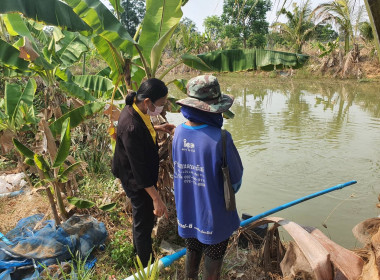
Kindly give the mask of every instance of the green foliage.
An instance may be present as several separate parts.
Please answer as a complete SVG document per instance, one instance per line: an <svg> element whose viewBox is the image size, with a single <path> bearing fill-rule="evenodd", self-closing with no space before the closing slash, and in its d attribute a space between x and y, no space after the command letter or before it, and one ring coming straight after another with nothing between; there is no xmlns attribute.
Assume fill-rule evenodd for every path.
<svg viewBox="0 0 380 280"><path fill-rule="evenodd" d="M224 0L223 11L221 18L225 26L223 38L227 37L231 39L235 39L233 42L236 48L236 40L245 48L250 47L261 47L263 44L259 41L260 45L254 45L248 46L248 41L252 36L257 35L265 36L268 32L268 28L269 24L266 20L266 13L271 9L271 2L268 0ZM256 42L252 39L251 39L251 44Z"/></svg>
<svg viewBox="0 0 380 280"><path fill-rule="evenodd" d="M64 3L60 1L50 0L33 0L33 2L26 0L20 0L16 1L2 1L2 4L0 6L0 14L3 14L11 12L19 12L26 16L26 17L41 21L49 25L60 26L69 30L80 31L89 30L89 26L82 21L73 11L73 10Z"/></svg>
<svg viewBox="0 0 380 280"><path fill-rule="evenodd" d="M127 240L128 232L125 230L120 230L116 232L114 237L111 242L110 241L109 248L111 253L111 257L112 259L115 263L116 268L123 268L128 269L132 267L133 267L135 253L134 252L134 248L132 244Z"/></svg>
<svg viewBox="0 0 380 280"><path fill-rule="evenodd" d="M259 68L263 70L270 71L276 67L278 69L285 67L299 68L305 63L309 56L290 53L258 49L245 49L243 50L229 50L215 51L194 56L187 55L184 59L185 64L195 68L199 65L203 68L207 67L216 72L232 72L248 70L255 70Z"/></svg>
<svg viewBox="0 0 380 280"><path fill-rule="evenodd" d="M52 276L49 268L42 264L44 271L41 273L42 279L56 280L60 279L71 280L93 280L95 277L95 268L88 269L86 266L87 258L89 257L82 258L78 251L75 256L72 254L72 261L68 262L58 263L59 269Z"/></svg>
<svg viewBox="0 0 380 280"><path fill-rule="evenodd" d="M104 204L106 205L99 206L99 210L100 209L104 211L111 211L115 209L117 205L117 203L110 203L108 204Z"/></svg>
<svg viewBox="0 0 380 280"><path fill-rule="evenodd" d="M13 142L17 150L25 157L29 159L34 159L34 152L29 149L16 139L14 137Z"/></svg>
<svg viewBox="0 0 380 280"><path fill-rule="evenodd" d="M35 116L33 104L34 95L37 87L36 83L34 79L30 79L23 90L22 89L21 85L14 83L10 84L5 82L5 92L4 99L1 99L2 106L0 106L0 115L2 116L0 126L0 131L3 130L8 129L15 133L26 129L31 125L35 125L38 121Z"/></svg>
<svg viewBox="0 0 380 280"><path fill-rule="evenodd" d="M315 31L313 33L313 39L320 42L325 42L332 41L337 39L339 35L332 27L331 24L319 24L315 27Z"/></svg>
<svg viewBox="0 0 380 280"><path fill-rule="evenodd" d="M159 278L159 273L158 260L156 260L154 264L152 269L150 269L151 265L151 257L150 259L147 266L147 271L145 272L144 268L138 256L136 257L137 261L137 265L135 262L135 267L137 271L137 272L133 275L135 280L158 280ZM138 276L134 275L137 274Z"/></svg>
<svg viewBox="0 0 380 280"><path fill-rule="evenodd" d="M70 204L72 204L78 208L82 209L86 209L91 208L96 205L95 204L95 203L91 201L83 199L76 197L68 197L67 199Z"/></svg>
<svg viewBox="0 0 380 280"><path fill-rule="evenodd" d="M313 13L324 22L331 22L337 25L342 33L345 43L345 52L348 53L350 46L350 38L353 42L355 41L353 29L353 24L355 16L354 8L355 0L332 0L334 1L324 3L319 5L314 9Z"/></svg>
<svg viewBox="0 0 380 280"><path fill-rule="evenodd" d="M339 48L339 36L337 39L332 42L328 42L325 44L323 44L319 42L316 43L316 45L319 49L320 50L320 54L319 57L321 58L327 55L329 55L335 51L335 50Z"/></svg>
<svg viewBox="0 0 380 280"><path fill-rule="evenodd" d="M280 27L280 34L282 34L289 45L296 53L302 53L302 47L306 41L310 39L314 32L315 26L311 20L312 14L310 8L310 0L308 0L299 6L295 3L293 3L293 11L291 12L285 9L284 8L280 10L279 14L285 15L287 19L287 23L276 22L273 27Z"/></svg>
<svg viewBox="0 0 380 280"><path fill-rule="evenodd" d="M374 39L373 30L371 24L369 22L365 21L360 23L359 26L360 35L367 41L372 41Z"/></svg>
<svg viewBox="0 0 380 280"><path fill-rule="evenodd" d="M195 22L191 20L192 19L186 17L182 17L180 21L179 27L183 26L187 28L192 33L197 32L197 30Z"/></svg>
<svg viewBox="0 0 380 280"><path fill-rule="evenodd" d="M102 176L109 176L111 168L110 164L112 156L112 152L110 148L110 138L107 131L108 127L107 121L105 117L97 117L74 129L72 133L72 141L73 145L72 154L76 159L86 163L86 169L89 174L96 174L97 177Z"/></svg>
<svg viewBox="0 0 380 280"><path fill-rule="evenodd" d="M151 65L151 69L155 65L157 65L162 54L162 45L170 39L170 37L160 42L160 39L166 35L174 32L175 28L173 29L179 22L183 14L181 8L181 1L175 0L147 0L146 5L146 14L143 21L141 34L138 42L141 47L142 45L142 54L148 65ZM149 69L150 74L155 78L155 72ZM161 46L154 48L160 44Z"/></svg>
<svg viewBox="0 0 380 280"><path fill-rule="evenodd" d="M208 33L213 41L214 40L220 39L223 33L224 28L223 23L220 17L214 15L212 16L206 17L204 20L203 25L205 28L206 33Z"/></svg>
<svg viewBox="0 0 380 280"><path fill-rule="evenodd" d="M70 127L74 128L75 127L81 123L87 118L102 110L105 104L103 103L97 102L93 102L77 108L68 112L58 119L51 124L50 123L49 127L54 137L60 133L63 123L67 118L71 119Z"/></svg>
<svg viewBox="0 0 380 280"><path fill-rule="evenodd" d="M144 17L145 13L145 1L143 0L122 0L121 5L124 9L124 11L121 15L121 22L126 29L129 34L134 35L136 32L138 26L142 21Z"/></svg>

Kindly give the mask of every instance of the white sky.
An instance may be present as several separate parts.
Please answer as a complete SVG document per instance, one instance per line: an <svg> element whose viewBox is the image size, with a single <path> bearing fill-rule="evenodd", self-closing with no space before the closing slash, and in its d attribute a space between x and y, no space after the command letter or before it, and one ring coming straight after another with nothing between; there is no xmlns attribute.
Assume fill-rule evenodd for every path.
<svg viewBox="0 0 380 280"><path fill-rule="evenodd" d="M189 0L187 4L182 8L183 12L183 17L187 17L194 21L197 27L198 31L202 32L204 31L203 22L205 18L212 15L216 15L221 16L223 9L223 0ZM272 10L267 13L267 19L271 25L276 18L276 11L279 10L284 0L271 0L272 4ZM311 0L311 7L314 8L319 4L332 1L333 0ZM293 2L300 3L304 2L306 0L286 0L285 8L290 9ZM109 0L100 0L104 3L110 8ZM359 5L364 5L363 0L355 0ZM279 20L281 21L281 17Z"/></svg>
<svg viewBox="0 0 380 280"><path fill-rule="evenodd" d="M189 0L189 2L182 8L184 16L185 17L189 18L195 22L199 32L200 31L203 32L204 31L203 22L205 18L212 15L216 15L221 16L223 9L223 0ZM284 0L271 0L272 4L272 10L267 13L267 19L271 25L276 17L276 12L281 6ZM312 0L311 8L313 8L322 3L329 2L332 0ZM300 3L304 0L287 0L285 8L291 9L291 3L293 2ZM363 4L363 0L358 0L358 4L359 3Z"/></svg>

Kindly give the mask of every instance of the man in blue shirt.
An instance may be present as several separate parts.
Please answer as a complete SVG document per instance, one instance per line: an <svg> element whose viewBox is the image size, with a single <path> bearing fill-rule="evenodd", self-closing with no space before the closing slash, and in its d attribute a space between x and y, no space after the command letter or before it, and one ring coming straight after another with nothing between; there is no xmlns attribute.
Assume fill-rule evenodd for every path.
<svg viewBox="0 0 380 280"><path fill-rule="evenodd" d="M176 103L182 105L181 112L188 121L176 128L173 143L174 186L178 223L178 231L180 236L185 239L187 249L186 260L186 279L197 279L200 261L203 253L205 262L203 279L219 279L223 258L231 235L239 226L240 221L236 209L230 212L226 209L224 197L222 166L223 151L222 146L221 128L223 123L222 113L228 110L234 101L232 96L222 94L216 77L209 75L194 77L187 83L187 91L188 97ZM230 133L226 132L226 160L229 168L231 184L235 192L240 188L243 170L240 157L234 144Z"/></svg>

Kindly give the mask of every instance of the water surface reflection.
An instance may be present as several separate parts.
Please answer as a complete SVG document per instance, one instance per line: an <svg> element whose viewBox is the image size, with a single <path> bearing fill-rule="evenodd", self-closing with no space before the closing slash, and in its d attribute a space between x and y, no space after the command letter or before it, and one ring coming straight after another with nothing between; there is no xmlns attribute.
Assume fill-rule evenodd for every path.
<svg viewBox="0 0 380 280"><path fill-rule="evenodd" d="M358 184L348 187L343 190L328 194L275 214L300 224L318 227L339 244L350 248L356 245L351 229L362 220L379 214L375 207L380 189L380 85L371 83L339 82L326 83L310 81L295 81L274 79L260 80L234 76L219 76L219 81L224 92L235 96L235 102L231 110L235 113L236 117L225 122L225 128L231 132L241 155L245 169L242 188L237 196L239 211L254 215L305 195L351 180L357 180ZM177 124L183 121L181 117L172 113L168 118ZM327 225L327 229L321 226L323 222ZM177 97L183 96L177 92Z"/></svg>

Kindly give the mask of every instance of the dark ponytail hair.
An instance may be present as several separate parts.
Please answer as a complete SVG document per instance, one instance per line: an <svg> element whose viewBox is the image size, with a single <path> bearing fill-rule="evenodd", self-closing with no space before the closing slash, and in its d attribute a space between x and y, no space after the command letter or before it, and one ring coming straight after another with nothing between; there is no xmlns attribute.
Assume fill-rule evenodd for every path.
<svg viewBox="0 0 380 280"><path fill-rule="evenodd" d="M136 103L138 103L144 100L144 99L148 98L153 102L154 102L163 97L167 95L168 91L168 89L165 84L165 83L158 79L154 78L150 78L142 83L139 88L137 92L138 93L134 92L128 94L125 101L126 105L132 105L134 101L134 100L136 96Z"/></svg>

